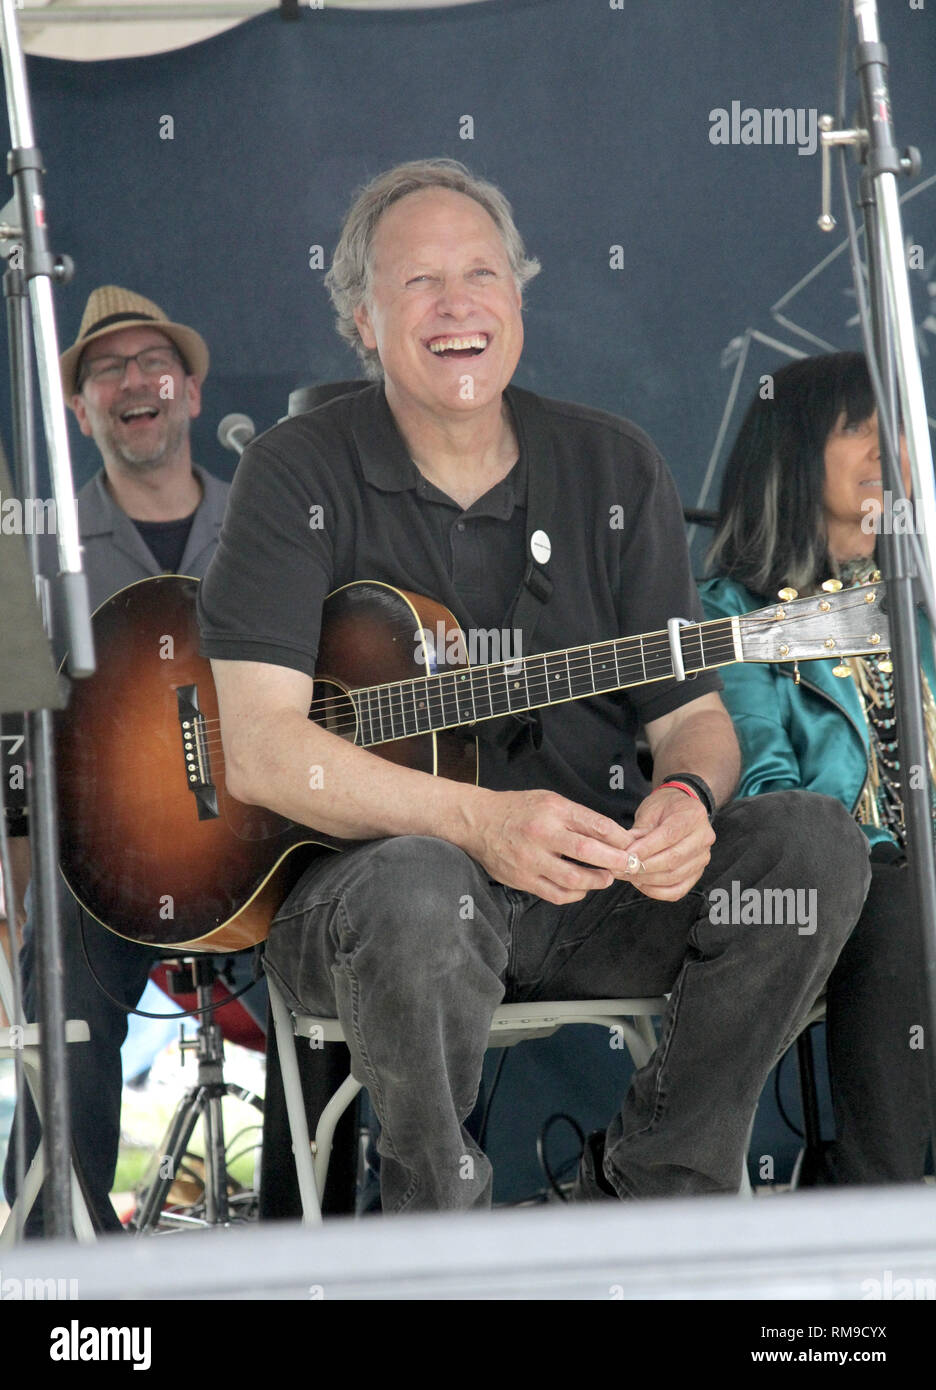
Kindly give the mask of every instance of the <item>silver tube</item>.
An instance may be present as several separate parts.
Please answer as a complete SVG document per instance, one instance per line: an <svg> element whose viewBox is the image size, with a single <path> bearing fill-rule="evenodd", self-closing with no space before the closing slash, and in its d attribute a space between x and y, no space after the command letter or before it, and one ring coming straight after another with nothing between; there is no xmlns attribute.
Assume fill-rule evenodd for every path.
<svg viewBox="0 0 936 1390"><path fill-rule="evenodd" d="M916 341L916 332L906 270L902 224L895 178L890 174L882 174L877 181L880 224L886 257L887 290L894 322L898 382L902 419L911 466L914 507L922 511L921 541L933 583L936 588L936 485L924 390ZM934 653L936 657L936 630L933 635Z"/></svg>
<svg viewBox="0 0 936 1390"><path fill-rule="evenodd" d="M1 44L4 79L7 95L7 107L10 126L12 148L31 148L35 144L22 49L17 42ZM3 16L3 32L9 34L15 33L16 21L14 0L0 0Z"/></svg>
<svg viewBox="0 0 936 1390"><path fill-rule="evenodd" d="M879 32L877 6L877 0L853 0L853 11L860 41L871 43L879 43Z"/></svg>
<svg viewBox="0 0 936 1390"><path fill-rule="evenodd" d="M53 493L57 500L72 495L73 485L65 409L59 366L59 355L51 283L46 276L37 276L29 280L29 293L37 348L36 359L50 472L52 476ZM81 570L80 542L76 508L56 506L59 565L61 571L76 573Z"/></svg>

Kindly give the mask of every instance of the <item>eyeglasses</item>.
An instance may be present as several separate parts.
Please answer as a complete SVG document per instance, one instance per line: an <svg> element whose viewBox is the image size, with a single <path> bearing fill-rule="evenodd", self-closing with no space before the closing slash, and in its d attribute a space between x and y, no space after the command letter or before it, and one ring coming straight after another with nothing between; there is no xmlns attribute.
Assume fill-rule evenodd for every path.
<svg viewBox="0 0 936 1390"><path fill-rule="evenodd" d="M123 379L129 362L135 362L142 373L146 376L157 376L171 372L175 366L182 362L181 356L172 348L151 347L129 356L104 356L93 359L86 364L82 373L81 384L88 380L99 382L112 383Z"/></svg>

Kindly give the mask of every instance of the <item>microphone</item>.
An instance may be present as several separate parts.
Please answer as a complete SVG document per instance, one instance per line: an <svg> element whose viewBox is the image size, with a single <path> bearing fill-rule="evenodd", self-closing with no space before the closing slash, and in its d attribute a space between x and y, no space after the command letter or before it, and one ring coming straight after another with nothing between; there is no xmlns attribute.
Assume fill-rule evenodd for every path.
<svg viewBox="0 0 936 1390"><path fill-rule="evenodd" d="M222 446L235 452L240 455L256 435L256 429L252 420L243 413L230 413L223 418L219 424L217 432L217 437Z"/></svg>

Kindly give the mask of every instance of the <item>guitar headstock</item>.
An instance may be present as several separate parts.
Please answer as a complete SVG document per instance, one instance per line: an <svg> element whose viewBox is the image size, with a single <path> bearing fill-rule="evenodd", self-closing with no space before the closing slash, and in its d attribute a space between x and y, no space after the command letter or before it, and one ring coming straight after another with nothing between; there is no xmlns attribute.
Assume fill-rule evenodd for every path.
<svg viewBox="0 0 936 1390"><path fill-rule="evenodd" d="M782 590L776 603L739 617L739 628L743 661L786 662L834 658L879 653L889 649L889 630L887 617L882 608L885 587L881 582L835 591L830 580L829 589L809 597L797 598L794 590Z"/></svg>

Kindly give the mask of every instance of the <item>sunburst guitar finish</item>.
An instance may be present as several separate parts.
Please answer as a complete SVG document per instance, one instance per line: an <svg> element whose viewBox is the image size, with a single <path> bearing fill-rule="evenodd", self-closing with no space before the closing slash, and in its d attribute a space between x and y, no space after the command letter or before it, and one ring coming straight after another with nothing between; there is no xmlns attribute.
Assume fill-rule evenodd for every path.
<svg viewBox="0 0 936 1390"><path fill-rule="evenodd" d="M354 845L289 822L269 810L237 801L226 788L217 699L209 661L199 655L195 603L198 581L189 577L165 576L137 582L110 598L93 616L98 670L89 680L73 682L69 704L58 720L56 745L62 870L72 892L88 913L119 936L145 945L208 951L240 950L265 939L274 914L298 878L316 857ZM414 678L419 669L414 663L414 633L442 622L449 631L458 627L448 610L431 600L380 584L356 583L335 591L326 601L313 698L315 720L361 742L358 712L346 691ZM399 764L462 781L477 780L476 740L443 730L380 743L373 751ZM327 798L327 785L315 793Z"/></svg>
<svg viewBox="0 0 936 1390"><path fill-rule="evenodd" d="M141 581L116 594L93 616L98 668L94 678L74 683L68 708L58 720L57 754L63 872L75 896L92 916L122 937L149 945L192 950L238 950L264 939L277 909L301 873L317 856L358 843L334 839L233 798L226 789L217 700L209 662L198 655L195 579L167 576ZM673 618L663 630L470 667L463 635L450 611L433 600L373 581L346 584L326 599L309 719L392 762L459 781L477 781L477 741L464 731L481 721L687 675L740 661L787 662L883 652L890 648L882 585L797 597L792 590L781 591L781 602L748 614L694 625ZM327 808L328 788L310 768L310 788Z"/></svg>

